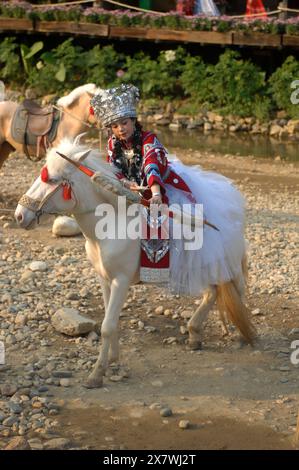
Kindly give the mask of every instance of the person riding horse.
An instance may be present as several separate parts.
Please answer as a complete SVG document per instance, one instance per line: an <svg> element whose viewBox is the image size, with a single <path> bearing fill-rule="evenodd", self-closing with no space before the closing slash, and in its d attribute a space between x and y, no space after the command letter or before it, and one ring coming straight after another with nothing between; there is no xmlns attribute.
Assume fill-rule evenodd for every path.
<svg viewBox="0 0 299 470"><path fill-rule="evenodd" d="M204 225L202 247L194 251L193 248L186 249L186 245L183 240L162 239L162 223L155 241L147 235L141 243L141 260L140 277L143 282L168 282L169 271L172 272L171 281L173 290L178 293L196 295L204 285L216 284L216 278L231 279L241 267L235 265L236 252L244 252L244 246L233 245L228 238L228 233L237 240L241 240L244 228L244 199L228 179L220 175L185 166L177 159L169 161L167 151L154 133L143 130L137 118L137 106L139 99L139 91L134 85L122 84L121 86L105 90L101 90L90 101L95 117L110 131L107 160L115 168L118 178L123 181L125 186L133 190L144 189L143 196L152 204L176 204L182 207L188 207L191 211L203 204L204 218L208 220L220 228L220 233Z"/></svg>

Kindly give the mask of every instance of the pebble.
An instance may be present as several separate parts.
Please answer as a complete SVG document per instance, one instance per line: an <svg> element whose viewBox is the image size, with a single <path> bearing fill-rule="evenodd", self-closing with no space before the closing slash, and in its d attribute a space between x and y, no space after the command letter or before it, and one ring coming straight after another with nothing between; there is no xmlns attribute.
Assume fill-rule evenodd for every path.
<svg viewBox="0 0 299 470"><path fill-rule="evenodd" d="M164 417L168 417L172 416L173 413L171 408L167 407L166 408L162 408L160 412L160 416Z"/></svg>
<svg viewBox="0 0 299 470"><path fill-rule="evenodd" d="M60 386L65 387L69 387L71 384L69 379L67 378L61 378L59 382Z"/></svg>
<svg viewBox="0 0 299 470"><path fill-rule="evenodd" d="M182 429L188 429L190 426L190 421L186 420L180 420L179 423L179 428Z"/></svg>
<svg viewBox="0 0 299 470"><path fill-rule="evenodd" d="M72 442L69 439L65 438L53 438L55 439L51 439L45 442L43 447L44 447L45 450L55 450L66 449L72 446Z"/></svg>
<svg viewBox="0 0 299 470"><path fill-rule="evenodd" d="M0 390L2 395L5 396L11 396L15 394L17 390L18 389L16 385L12 384L4 384L0 386Z"/></svg>
<svg viewBox="0 0 299 470"><path fill-rule="evenodd" d="M71 378L73 375L74 374L70 371L64 370L57 370L52 372L53 377L58 378Z"/></svg>
<svg viewBox="0 0 299 470"><path fill-rule="evenodd" d="M122 376L124 375L111 375L109 378L110 381L114 382L118 382L122 381L124 377Z"/></svg>
<svg viewBox="0 0 299 470"><path fill-rule="evenodd" d="M164 307L163 306L159 306L155 309L155 313L159 315L162 315L164 311Z"/></svg>
<svg viewBox="0 0 299 470"><path fill-rule="evenodd" d="M255 308L252 312L252 315L262 315L262 313L260 309L258 307L256 310Z"/></svg>
<svg viewBox="0 0 299 470"><path fill-rule="evenodd" d="M15 437L10 440L10 441L6 446L4 449L5 450L30 450L31 448L28 441L25 438L21 437Z"/></svg>
<svg viewBox="0 0 299 470"><path fill-rule="evenodd" d="M190 319L192 317L193 313L192 311L188 310L183 310L180 314L181 318L186 319Z"/></svg>
<svg viewBox="0 0 299 470"><path fill-rule="evenodd" d="M43 272L47 270L48 268L48 266L46 262L40 261L34 261L29 265L29 269L34 272Z"/></svg>

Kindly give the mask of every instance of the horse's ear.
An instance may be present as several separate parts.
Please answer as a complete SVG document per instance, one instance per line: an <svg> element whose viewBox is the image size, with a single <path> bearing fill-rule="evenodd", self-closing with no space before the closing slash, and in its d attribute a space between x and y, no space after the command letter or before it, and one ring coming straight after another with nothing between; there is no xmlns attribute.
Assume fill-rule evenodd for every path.
<svg viewBox="0 0 299 470"><path fill-rule="evenodd" d="M87 132L83 132L85 133L82 133L76 136L76 138L74 140L74 145L76 145L76 146L80 144L80 141L83 136L87 134Z"/></svg>
<svg viewBox="0 0 299 470"><path fill-rule="evenodd" d="M79 152L76 154L77 158L77 161L80 162L84 161L87 157L91 151L91 149L89 149L89 150L81 152Z"/></svg>
<svg viewBox="0 0 299 470"><path fill-rule="evenodd" d="M87 93L91 96L93 97L94 96L100 93L103 89L101 88L96 88L95 86L95 89L91 91L92 90L88 90Z"/></svg>

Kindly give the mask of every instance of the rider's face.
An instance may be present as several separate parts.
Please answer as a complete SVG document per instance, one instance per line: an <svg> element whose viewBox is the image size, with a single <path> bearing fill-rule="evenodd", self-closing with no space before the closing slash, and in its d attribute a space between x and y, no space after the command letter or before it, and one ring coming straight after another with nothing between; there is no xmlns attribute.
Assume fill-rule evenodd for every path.
<svg viewBox="0 0 299 470"><path fill-rule="evenodd" d="M111 125L111 128L113 133L117 139L122 140L127 140L131 138L135 130L135 122L133 119L129 118L124 118L117 121Z"/></svg>

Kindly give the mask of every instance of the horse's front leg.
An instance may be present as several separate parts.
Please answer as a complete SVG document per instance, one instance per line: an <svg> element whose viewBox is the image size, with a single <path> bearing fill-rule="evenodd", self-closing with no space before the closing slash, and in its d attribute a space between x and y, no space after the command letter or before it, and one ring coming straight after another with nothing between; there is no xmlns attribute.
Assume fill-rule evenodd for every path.
<svg viewBox="0 0 299 470"><path fill-rule="evenodd" d="M126 299L130 283L128 277L121 276L116 278L111 282L110 291L110 297L101 329L101 333L102 343L98 360L97 361L92 372L88 377L86 385L89 388L94 388L101 387L103 383L103 377L108 365L108 359L118 359L118 353L119 349L118 340L118 326L119 316L123 305ZM109 349L110 351L110 358L109 355Z"/></svg>
<svg viewBox="0 0 299 470"><path fill-rule="evenodd" d="M118 361L119 355L119 349L118 334L116 331L116 334L112 337L110 342L109 357L109 363L116 362ZM108 308L110 298L111 294L111 285L110 281L104 280L106 279L101 278L101 284L103 296L105 311L106 312Z"/></svg>

